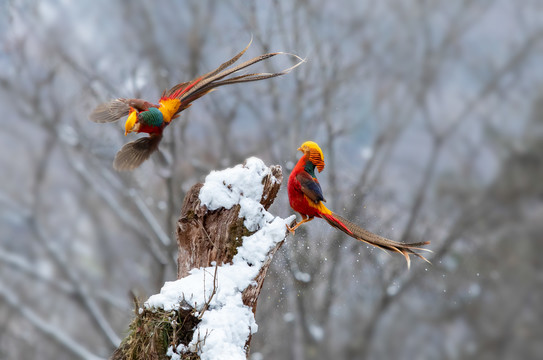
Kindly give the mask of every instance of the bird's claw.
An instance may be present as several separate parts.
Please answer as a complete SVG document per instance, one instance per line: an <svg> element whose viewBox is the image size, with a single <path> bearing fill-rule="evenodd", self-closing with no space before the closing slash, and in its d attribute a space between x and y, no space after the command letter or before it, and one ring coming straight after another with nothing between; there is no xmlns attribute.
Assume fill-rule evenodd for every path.
<svg viewBox="0 0 543 360"><path fill-rule="evenodd" d="M295 232L294 228L292 228L287 224L286 223L286 227L289 232L293 235L295 234Z"/></svg>

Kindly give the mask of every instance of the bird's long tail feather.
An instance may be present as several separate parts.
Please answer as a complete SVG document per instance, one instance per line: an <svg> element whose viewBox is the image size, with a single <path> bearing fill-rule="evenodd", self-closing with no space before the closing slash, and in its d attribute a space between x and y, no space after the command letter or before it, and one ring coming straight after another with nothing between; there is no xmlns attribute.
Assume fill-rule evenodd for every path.
<svg viewBox="0 0 543 360"><path fill-rule="evenodd" d="M415 251L415 250L432 252L429 250L421 247L427 245L431 242L403 243L385 238L368 231L348 220L334 213L329 214L321 214L322 218L326 220L330 224L354 238L379 248L393 252L397 252L403 255L406 259L408 268L410 267L410 259L409 255L414 255L428 262L429 262L426 258Z"/></svg>
<svg viewBox="0 0 543 360"><path fill-rule="evenodd" d="M170 98L174 97L180 99L182 103L188 105L192 102L220 86L246 82L257 81L284 75L305 61L296 55L280 52L264 54L246 61L234 67L228 68L232 65L244 54L251 44L250 42L247 47L230 59L222 64L216 69L188 83L180 84L162 95ZM283 54L291 56L298 60L296 64L282 71L274 73L253 73L240 75L225 79L227 76L239 71L259 62L280 54Z"/></svg>

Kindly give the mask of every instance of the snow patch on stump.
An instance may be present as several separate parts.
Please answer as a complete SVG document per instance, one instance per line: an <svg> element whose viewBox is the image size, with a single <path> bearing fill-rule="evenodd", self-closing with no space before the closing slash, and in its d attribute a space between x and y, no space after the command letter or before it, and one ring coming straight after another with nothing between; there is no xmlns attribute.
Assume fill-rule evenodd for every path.
<svg viewBox="0 0 543 360"><path fill-rule="evenodd" d="M171 282L166 282L159 294L151 296L144 304L147 309L159 308L170 311L178 308L181 301L185 301L199 311L204 310L205 303L209 302L209 306L205 311L194 333L193 339L186 350L198 353L202 360L223 359L246 359L245 346L249 336L258 330L251 308L242 303L242 293L248 286L255 283L255 279L267 258L268 253L281 241L285 238L285 225L293 221L294 215L286 219L275 217L264 209L260 202L264 188L262 179L270 173L270 169L259 159L253 157L246 160L246 164L220 171L214 171L207 176L199 195L200 202L210 210L216 210L222 207L228 209L237 204L241 205L239 215L244 218L244 224L247 229L256 232L250 236L243 237L243 244L239 247L232 264L226 264L216 267L192 269L187 277ZM173 360L176 354L171 347L167 353Z"/></svg>
<svg viewBox="0 0 543 360"><path fill-rule="evenodd" d="M206 177L205 182L200 191L199 197L201 204L206 206L210 210L216 210L220 208L231 209L236 203L240 205L239 218L245 218L244 225L249 231L255 231L262 227L265 223L271 221L274 217L264 209L260 203L264 187L262 181L264 177L271 174L270 169L258 158L252 157L247 159L244 165L238 165L233 168L220 171L213 171Z"/></svg>

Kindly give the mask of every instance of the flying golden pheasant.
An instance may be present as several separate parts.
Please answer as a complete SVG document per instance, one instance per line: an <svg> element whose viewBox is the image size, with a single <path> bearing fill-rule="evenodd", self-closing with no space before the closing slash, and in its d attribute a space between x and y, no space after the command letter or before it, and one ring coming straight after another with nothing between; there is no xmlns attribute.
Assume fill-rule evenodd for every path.
<svg viewBox="0 0 543 360"><path fill-rule="evenodd" d="M97 123L115 122L124 116L128 116L125 125L125 135L131 132L150 134L148 136L125 144L116 155L113 165L116 170L133 170L142 164L156 150L162 138L165 127L169 125L172 119L178 117L180 112L191 106L192 102L220 86L262 80L284 75L302 63L302 59L296 55L279 52L264 54L244 62L234 67L230 68L245 52L249 47L251 42L246 48L214 70L191 81L178 84L163 93L157 105L141 99L132 99L118 98L97 106L89 116L90 120ZM227 78L227 76L267 59L280 54L293 56L298 62L288 69L275 73L257 73L243 74Z"/></svg>

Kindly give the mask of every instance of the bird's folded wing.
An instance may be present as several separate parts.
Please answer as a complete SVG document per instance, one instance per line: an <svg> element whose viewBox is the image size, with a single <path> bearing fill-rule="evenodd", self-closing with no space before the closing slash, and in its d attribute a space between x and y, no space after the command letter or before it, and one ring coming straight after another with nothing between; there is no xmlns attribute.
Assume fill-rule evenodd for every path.
<svg viewBox="0 0 543 360"><path fill-rule="evenodd" d="M304 171L303 171L296 175L296 178L300 184L302 192L310 199L315 203L317 203L320 201L325 201L320 185L311 175Z"/></svg>

